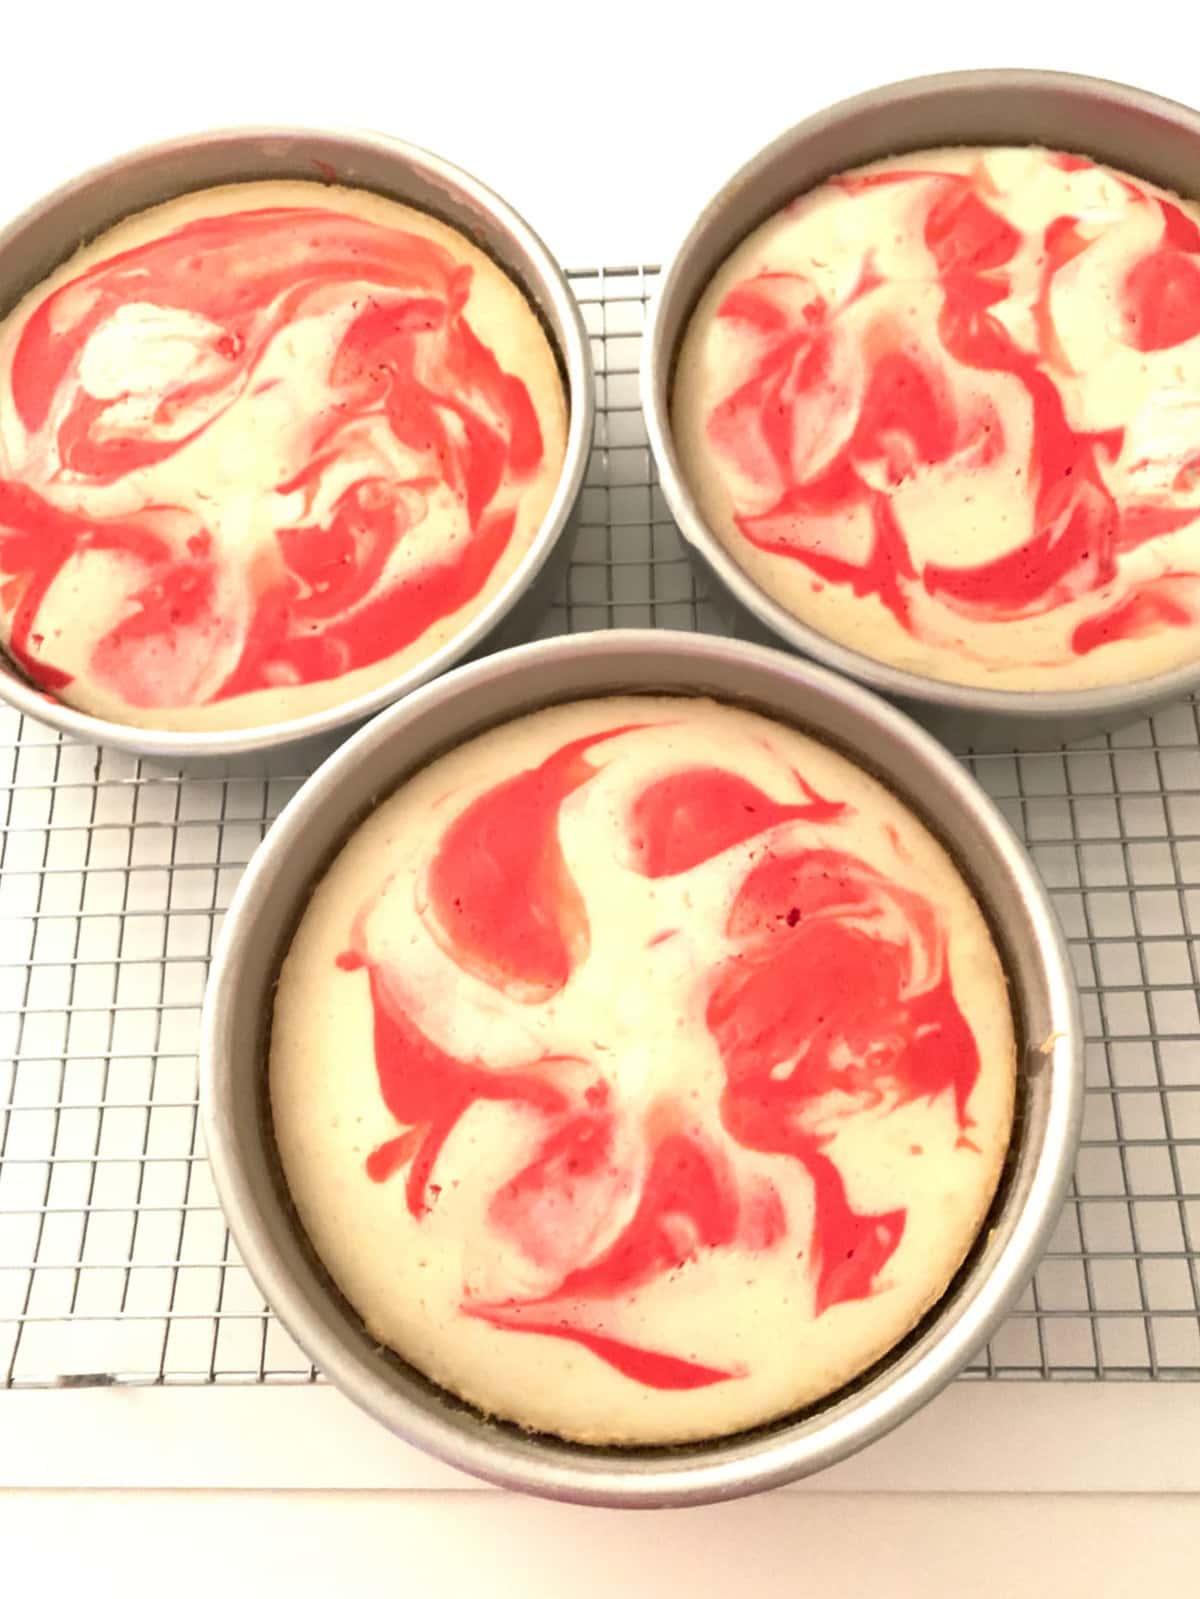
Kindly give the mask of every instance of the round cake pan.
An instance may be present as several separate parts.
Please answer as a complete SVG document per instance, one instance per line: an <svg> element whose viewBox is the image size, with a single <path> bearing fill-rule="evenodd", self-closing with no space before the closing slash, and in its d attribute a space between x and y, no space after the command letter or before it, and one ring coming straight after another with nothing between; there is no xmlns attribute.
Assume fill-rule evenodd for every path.
<svg viewBox="0 0 1200 1599"><path fill-rule="evenodd" d="M234 756L308 740L357 723L481 649L530 639L542 620L570 551L565 532L586 472L596 416L591 351L579 310L564 274L536 233L503 200L476 179L435 155L390 137L364 132L276 127L254 127L202 132L135 150L73 180L22 214L0 233L0 317L81 246L130 215L194 190L247 180L306 179L368 189L418 208L456 227L507 271L534 307L556 351L570 409L566 453L557 490L538 534L507 581L458 633L424 659L384 684L319 712L257 727L225 731L172 732L111 722L73 708L34 686L0 650L0 696L20 711L79 739L173 762Z"/></svg>
<svg viewBox="0 0 1200 1599"><path fill-rule="evenodd" d="M1008 69L969 71L914 79L869 91L811 116L777 138L731 178L703 210L662 276L643 347L642 396L649 439L667 503L695 560L713 579L713 597L736 632L782 642L884 693L960 748L1046 747L1108 731L1200 686L1200 661L1142 681L1082 690L1035 693L958 685L906 672L840 644L791 615L749 576L709 528L683 473L672 434L670 402L676 356L696 302L722 263L745 237L792 199L837 173L877 159L923 148L978 144L1041 145L1083 154L1182 193L1200 198L1200 113L1135 88L1071 74Z"/></svg>
<svg viewBox="0 0 1200 1599"><path fill-rule="evenodd" d="M777 651L727 639L669 632L618 631L530 644L459 669L393 706L341 746L283 811L248 868L227 915L208 983L202 1030L201 1105L209 1158L232 1235L266 1299L312 1361L350 1397L399 1436L465 1471L505 1486L566 1500L629 1507L709 1502L768 1488L826 1467L887 1432L945 1385L995 1329L1026 1284L1055 1222L1073 1165L1082 1105L1081 1029L1075 988L1054 912L1027 856L989 799L945 749L903 714L849 681ZM712 695L796 726L841 749L883 779L947 845L985 908L1005 966L1018 1025L1018 1096L1013 1141L995 1201L975 1246L943 1299L891 1354L850 1386L808 1411L733 1437L673 1448L604 1448L570 1444L488 1418L431 1383L373 1340L313 1254L288 1197L272 1133L266 1068L274 986L295 928L316 883L357 824L412 771L488 727L551 703L628 691Z"/></svg>

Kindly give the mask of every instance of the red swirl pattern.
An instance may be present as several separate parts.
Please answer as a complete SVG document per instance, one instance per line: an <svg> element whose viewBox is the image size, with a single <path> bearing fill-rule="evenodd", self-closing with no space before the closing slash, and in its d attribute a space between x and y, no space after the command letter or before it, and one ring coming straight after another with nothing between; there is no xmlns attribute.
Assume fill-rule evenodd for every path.
<svg viewBox="0 0 1200 1599"><path fill-rule="evenodd" d="M511 538L521 488L543 459L543 439L528 391L473 332L465 312L473 270L432 239L333 210L280 206L198 218L80 272L40 303L23 328L11 362L11 396L27 438L27 470L0 474L0 602L10 618L10 651L29 675L48 691L68 686L40 619L47 595L61 574L105 554L120 562L123 613L92 649L87 671L104 688L137 707L208 703L265 688L319 682L386 659L479 594ZM312 316L334 319L341 330L327 371L316 374L319 403L295 418L294 457L270 490L277 505L271 547L244 552L222 546L195 505L165 505L148 495L133 515L79 509L89 492L128 484L202 439L233 408L281 381L260 368L288 330ZM91 393L82 374L88 345L132 312L164 318L173 338L190 343L187 361L146 392ZM397 571L393 560L437 493L451 497L462 529L437 558ZM366 429L383 427L391 439L386 449L365 444Z"/></svg>
<svg viewBox="0 0 1200 1599"><path fill-rule="evenodd" d="M372 955L366 906L339 967L368 976L374 1019L374 1054L382 1098L404 1131L369 1154L365 1172L380 1183L407 1166L407 1209L419 1221L437 1199L437 1162L444 1143L473 1104L486 1099L522 1106L541 1130L534 1153L491 1194L487 1224L552 1286L533 1295L496 1299L465 1296L459 1310L502 1329L572 1340L636 1382L666 1390L704 1387L741 1373L614 1336L603 1313L709 1251L800 1249L810 1267L815 1314L873 1293L905 1230L905 1209L867 1214L855 1208L829 1146L846 1119L946 1097L965 1148L980 1054L952 990L943 924L931 903L827 840L854 815L848 804L819 795L795 772L795 800L781 803L735 772L713 764L669 771L641 784L613 842L613 865L636 879L686 878L725 852L753 841L719 933L720 959L688 974L678 993L655 986L656 1003L702 1012L724 1074L718 1102L701 1113L683 1097L661 1092L642 1110L625 1105L601 1055L544 1052L504 1070L447 1053L421 1025L422 1003L398 962ZM423 929L462 970L517 1007L538 1007L565 988L591 958L588 908L564 861L558 835L562 806L597 776L588 752L653 736L652 725L626 724L578 739L472 800L442 832L423 873L419 905ZM812 1183L812 1236L796 1239L777 1187L748 1154L799 1163ZM820 827L820 842L800 843L805 828ZM649 941L652 949L675 935L669 927Z"/></svg>
<svg viewBox="0 0 1200 1599"><path fill-rule="evenodd" d="M1071 372L1056 325L1052 299L1060 273L1083 253L1104 246L1104 226L1085 216L1058 214L1032 240L1005 215L982 160L968 173L897 164L836 179L831 184L845 207L884 185L912 189L902 227L923 248L924 271L912 281L891 279L865 247L852 291L835 304L801 273L764 270L735 283L720 301L715 315L736 341L738 382L707 414L706 435L718 465L754 492L733 490L735 527L757 549L804 564L818 581L876 597L910 635L936 645L928 601L975 622L997 623L1040 616L1088 595L1096 598L1096 611L1069 633L1069 651L1079 657L1108 642L1196 624L1196 571L1170 571L1127 580L1121 564L1140 545L1197 521L1200 506L1179 503L1178 492L1194 485L1194 463L1181 461L1174 492L1116 496L1107 470L1126 444L1123 425L1091 433L1072 424L1062 382ZM1022 471L1030 488L1026 535L1003 554L977 563L948 565L917 558L896 508L903 486L948 471L969 476L999 459L1006 448L1005 419L970 374L1006 376L1023 390L1031 437ZM1129 179L1120 179L1131 205L1156 220L1155 239L1117 285L1120 341L1140 352L1166 351L1200 335L1200 226L1181 206ZM1035 248L1039 265L1028 341L1009 324L1017 260ZM938 296L934 322L922 332L893 308L931 290ZM869 520L869 548L848 546L837 525L856 512ZM1050 156L1066 172L1094 170L1083 158ZM892 308L872 316L870 307L890 288Z"/></svg>

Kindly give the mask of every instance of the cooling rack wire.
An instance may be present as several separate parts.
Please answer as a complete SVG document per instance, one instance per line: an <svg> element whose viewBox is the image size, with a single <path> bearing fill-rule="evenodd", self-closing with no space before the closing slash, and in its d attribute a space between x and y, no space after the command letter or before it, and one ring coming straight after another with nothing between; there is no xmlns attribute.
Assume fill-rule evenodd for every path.
<svg viewBox="0 0 1200 1599"><path fill-rule="evenodd" d="M286 753L199 777L76 744L6 709L0 712L0 1375L2 1385L308 1383L320 1377L264 1306L228 1238L197 1132L196 1051L201 992L216 933L242 869L275 815L313 767ZM963 756L1027 843L1062 916L1084 1000L1087 1088L1083 1146L1063 1216L1031 1289L966 1375L977 1379L1200 1380L1200 716L1190 700L1116 735L1054 753ZM626 267L572 273L596 354L599 417L573 561L544 631L554 634L628 625L721 630L693 574L656 482L637 396L637 353L654 270Z"/></svg>

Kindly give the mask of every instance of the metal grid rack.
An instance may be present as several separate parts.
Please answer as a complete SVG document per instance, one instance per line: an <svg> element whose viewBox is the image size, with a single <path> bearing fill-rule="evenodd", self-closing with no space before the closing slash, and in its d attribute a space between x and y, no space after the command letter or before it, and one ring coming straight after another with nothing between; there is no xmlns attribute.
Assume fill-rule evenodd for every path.
<svg viewBox="0 0 1200 1599"><path fill-rule="evenodd" d="M207 959L239 874L274 816L307 774L288 753L200 777L73 743L5 711L0 721L0 1375L3 1385L310 1382L318 1375L266 1309L229 1241L198 1137L195 1045ZM1087 1108L1082 1151L1065 1213L1030 1292L969 1373L979 1378L1200 1379L1200 710L1188 701L1115 736L1050 754L963 757L1029 844L1065 924L1084 997L1087 1044ZM657 486L638 403L636 357L653 270L627 267L573 274L597 358L600 415L574 559L545 632L579 631L623 624L716 629Z"/></svg>

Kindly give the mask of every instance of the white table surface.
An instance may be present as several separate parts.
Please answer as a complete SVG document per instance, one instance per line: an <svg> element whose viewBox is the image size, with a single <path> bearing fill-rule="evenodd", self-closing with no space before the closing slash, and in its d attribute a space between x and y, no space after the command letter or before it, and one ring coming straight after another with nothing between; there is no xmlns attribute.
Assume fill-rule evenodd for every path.
<svg viewBox="0 0 1200 1599"><path fill-rule="evenodd" d="M958 1385L900 1434L813 1485L736 1506L650 1517L587 1512L477 1492L384 1437L330 1391L0 1394L0 1543L8 1592L24 1591L19 1575L86 1582L88 1594L210 1591L218 1579L248 1592L256 1575L293 1594L377 1589L503 1595L726 1593L740 1585L763 1599L797 1592L954 1595L1184 1593L1195 1583L1200 1534L1200 1385ZM1199 98L1192 22L1178 0L1144 0L1134 9L1021 0L990 7L935 1L805 7L744 0L720 9L617 0L458 0L438 6L350 0L320 7L226 0L176 8L155 0L110 0L102 6L15 0L4 9L0 219L81 169L141 142L207 126L279 122L370 127L394 133L458 161L513 201L568 266L661 261L707 194L762 143L805 113L881 81L964 66L1025 65L1077 70L1134 82L1180 99Z"/></svg>

